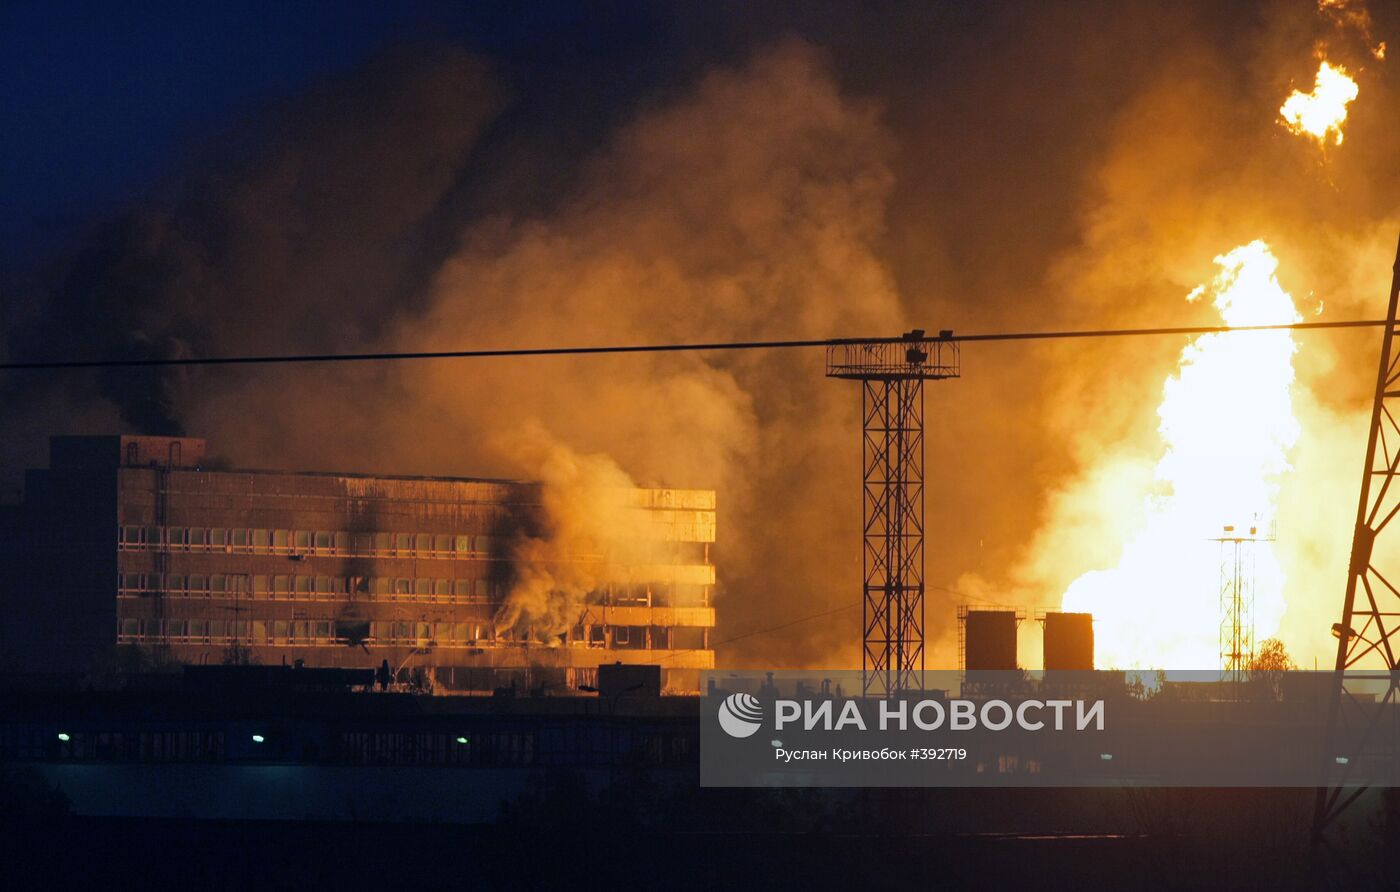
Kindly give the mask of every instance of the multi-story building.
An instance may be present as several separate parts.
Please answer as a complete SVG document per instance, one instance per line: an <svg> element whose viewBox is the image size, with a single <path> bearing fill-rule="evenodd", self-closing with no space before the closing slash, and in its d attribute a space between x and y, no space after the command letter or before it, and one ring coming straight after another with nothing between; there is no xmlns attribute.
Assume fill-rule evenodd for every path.
<svg viewBox="0 0 1400 892"><path fill-rule="evenodd" d="M49 468L26 472L24 501L6 522L3 642L6 662L30 669L86 670L125 650L185 663L250 662L377 668L387 664L396 677L423 678L438 691L479 691L505 687L563 692L595 684L597 666L604 663L660 664L669 691L695 691L700 669L712 668L715 493L701 490L639 489L622 495L638 523L627 525L641 540L617 549L627 563L608 560L595 588L569 605L569 624L544 636L520 626L498 628L502 605L523 568L516 565L515 537L538 532L544 521L541 484L496 480L223 469L205 461L205 441L193 438L111 436L52 438ZM566 560L597 561L598 555L572 555Z"/></svg>

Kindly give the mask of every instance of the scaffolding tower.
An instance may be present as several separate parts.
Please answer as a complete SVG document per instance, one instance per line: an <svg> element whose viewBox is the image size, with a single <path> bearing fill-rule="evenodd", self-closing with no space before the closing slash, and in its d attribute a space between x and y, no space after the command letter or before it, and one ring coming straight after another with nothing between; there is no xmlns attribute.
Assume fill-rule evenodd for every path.
<svg viewBox="0 0 1400 892"><path fill-rule="evenodd" d="M924 664L924 381L959 377L959 350L950 330L928 339L922 330L913 330L894 340L835 342L828 346L826 376L862 382L863 550L862 675L865 696L892 696L902 691L922 689Z"/></svg>
<svg viewBox="0 0 1400 892"><path fill-rule="evenodd" d="M1256 521L1246 527L1224 526L1220 535L1211 538L1220 545L1219 599L1221 615L1219 634L1219 647L1222 681L1243 682L1251 667L1256 651L1254 616L1256 577L1256 551L1259 543L1275 541L1277 529L1271 524L1266 527Z"/></svg>

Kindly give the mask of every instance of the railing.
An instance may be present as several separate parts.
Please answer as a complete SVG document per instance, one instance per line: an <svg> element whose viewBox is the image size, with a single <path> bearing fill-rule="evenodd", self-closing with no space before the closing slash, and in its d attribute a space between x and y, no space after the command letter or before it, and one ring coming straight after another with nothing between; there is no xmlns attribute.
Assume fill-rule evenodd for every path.
<svg viewBox="0 0 1400 892"><path fill-rule="evenodd" d="M960 357L958 342L943 338L916 337L897 341L843 341L829 345L827 349L827 377L853 379L937 379L958 377Z"/></svg>

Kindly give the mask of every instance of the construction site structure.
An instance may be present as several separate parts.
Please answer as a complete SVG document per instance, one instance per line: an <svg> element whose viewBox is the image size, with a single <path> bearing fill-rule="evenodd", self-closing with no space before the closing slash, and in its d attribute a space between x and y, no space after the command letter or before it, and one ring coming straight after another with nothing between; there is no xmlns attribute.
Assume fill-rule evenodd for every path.
<svg viewBox="0 0 1400 892"><path fill-rule="evenodd" d="M828 346L826 376L860 382L862 394L862 495L863 545L862 650L863 694L890 697L902 691L922 689L924 665L925 474L924 381L959 377L959 347L949 330L929 339L922 330L912 330L897 340L835 342Z"/></svg>
<svg viewBox="0 0 1400 892"><path fill-rule="evenodd" d="M23 501L0 526L0 547L7 566L2 651L19 669L86 672L123 659L187 664L250 663L387 670L395 679L445 692L489 692L502 688L560 694L599 686L599 664L661 664L667 692L698 692L700 671L713 668L715 493L707 490L637 489L618 493L621 531L599 530L582 549L556 548L543 554L551 566L527 565L517 546L523 538L548 539L541 484L501 480L228 469L205 462L205 441L193 437L53 437L50 468L27 471ZM552 591L546 628L504 607L519 580L537 571L594 585L572 600Z"/></svg>
<svg viewBox="0 0 1400 892"><path fill-rule="evenodd" d="M1327 780L1316 796L1312 830L1313 866L1326 861L1332 835L1345 811L1373 787L1400 787L1400 672L1400 533L1396 528L1400 514L1400 351L1397 342L1397 303L1400 299L1400 247L1398 243L1389 294L1348 571L1340 620L1331 627L1337 642L1328 726L1322 759ZM1394 790L1387 790L1392 808L1395 802Z"/></svg>

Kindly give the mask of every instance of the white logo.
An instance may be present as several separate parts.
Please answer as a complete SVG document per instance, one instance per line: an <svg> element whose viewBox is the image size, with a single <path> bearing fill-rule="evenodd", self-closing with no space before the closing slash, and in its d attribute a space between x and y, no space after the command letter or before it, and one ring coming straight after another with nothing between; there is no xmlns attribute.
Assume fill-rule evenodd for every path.
<svg viewBox="0 0 1400 892"><path fill-rule="evenodd" d="M718 719L721 726L726 733L735 738L746 738L752 735L760 728L763 716L762 706L754 696L742 692L729 695L722 702L718 711Z"/></svg>

